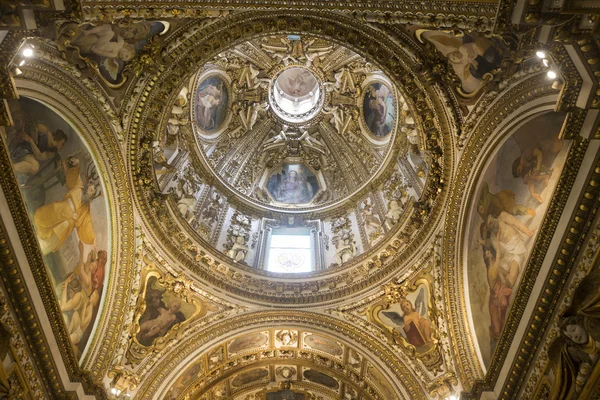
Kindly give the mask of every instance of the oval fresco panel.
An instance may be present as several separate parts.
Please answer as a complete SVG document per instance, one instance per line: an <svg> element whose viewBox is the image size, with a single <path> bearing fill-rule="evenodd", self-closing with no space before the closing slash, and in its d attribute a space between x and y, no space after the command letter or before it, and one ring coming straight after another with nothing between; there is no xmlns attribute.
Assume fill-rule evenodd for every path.
<svg viewBox="0 0 600 400"><path fill-rule="evenodd" d="M336 390L340 387L338 381L326 374L310 369L312 370L305 370L303 373L304 378L315 383L317 383L332 389Z"/></svg>
<svg viewBox="0 0 600 400"><path fill-rule="evenodd" d="M378 137L383 137L388 135L392 130L394 125L395 111L395 104L392 92L384 83L378 82L372 82L365 87L365 92L363 102L363 114L366 125L372 134Z"/></svg>
<svg viewBox="0 0 600 400"><path fill-rule="evenodd" d="M343 352L342 347L334 341L330 339L320 336L313 335L309 335L304 338L304 343L313 349L322 351L335 356L341 356Z"/></svg>
<svg viewBox="0 0 600 400"><path fill-rule="evenodd" d="M200 83L196 92L195 99L195 115L197 126L204 131L208 132L212 132L220 129L226 119L228 110L228 90L227 83L219 76L210 76L203 79Z"/></svg>
<svg viewBox="0 0 600 400"><path fill-rule="evenodd" d="M236 353L248 349L260 347L266 344L268 340L268 337L265 333L258 332L252 333L241 336L235 339L229 344L228 351L230 353Z"/></svg>
<svg viewBox="0 0 600 400"><path fill-rule="evenodd" d="M470 306L474 328L484 364L489 365L499 339L525 267L563 167L567 152L568 142L557 139L564 120L564 114L551 112L540 115L521 126L502 145L489 162L475 191L475 198L469 215L467 241L464 245L465 265L468 275Z"/></svg>
<svg viewBox="0 0 600 400"><path fill-rule="evenodd" d="M21 186L22 193L34 227L43 257L48 269L75 353L80 357L90 339L105 291L105 278L109 273L109 224L108 207L104 196L100 174L90 153L78 134L65 120L48 107L34 100L22 97L17 101L10 101L9 106L15 125L6 129L6 137L14 171Z"/></svg>
<svg viewBox="0 0 600 400"><path fill-rule="evenodd" d="M235 377L231 382L232 386L237 387L243 386L250 383L260 380L268 376L268 370L263 368L257 368L240 374Z"/></svg>

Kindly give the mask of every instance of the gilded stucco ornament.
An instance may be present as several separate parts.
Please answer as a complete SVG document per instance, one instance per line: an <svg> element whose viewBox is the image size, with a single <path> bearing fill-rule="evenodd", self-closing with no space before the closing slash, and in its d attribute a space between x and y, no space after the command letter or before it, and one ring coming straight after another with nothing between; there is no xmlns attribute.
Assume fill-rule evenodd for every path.
<svg viewBox="0 0 600 400"><path fill-rule="evenodd" d="M149 95L138 102L140 119L131 126L133 152L132 159L136 185L141 196L142 209L147 210L148 200L160 218L146 221L158 228L156 232L170 232L162 241L169 252L181 253L183 264L204 279L208 279L220 286L247 293L254 297L294 303L296 297L311 297L318 294L333 299L343 291L357 286L361 281L383 276L393 269L393 259L416 250L416 243L429 225L423 222L437 218L439 210L437 200L443 194L446 178L442 178L448 154L444 149L448 144L442 142L447 136L439 134L439 129L445 129L445 117L439 118L432 109L439 105L434 98L430 98L416 82L403 73L406 63L395 57L381 59L386 63L386 70L394 74L389 78L404 91L417 94L406 101L419 113L414 117L417 130L426 132L423 148L432 154L429 160L427 180L420 201L415 203L408 202L406 216L410 223L400 229L400 222L391 230L396 238L383 240L374 247L371 254L355 258L354 265L359 274L344 271L331 278L323 276L306 284L292 281L273 282L253 275L252 271L240 265L233 267L231 261L208 254L197 233L189 231L184 225L168 222L169 210L164 206L166 198L157 192L154 182L151 144L157 138L144 136L155 130L148 129L157 124L164 127L167 120L160 116L163 109L152 98L169 97L173 103L180 89L173 89L172 80L162 76L162 72L151 78L152 86L141 90ZM320 33L325 29L329 35L340 29L338 37L347 38L361 54L366 48L366 39L360 37L369 31L354 32L350 25L336 27L325 20L317 22L303 16L304 22L286 17L273 15L268 17L254 15L252 25L244 25L242 16L232 17L236 24L217 40L208 36L193 49L188 49L182 44L174 48L164 59L165 63L181 60L168 71L169 76L175 76L192 59L202 60L205 55L202 48L210 43L213 54L225 47L246 40L261 32L274 32L278 29L300 27L310 34ZM388 53L388 49L397 45L378 38L381 43L372 57L376 58ZM227 18L210 25L212 31L227 26ZM231 203L245 213L247 209L236 203L236 198L227 198ZM337 134L334 124L323 121L333 135ZM192 30L190 38L199 37L201 30ZM399 213L391 213L390 220L394 221ZM259 196L265 197L265 193L254 191ZM142 128L142 136L138 136L138 129ZM385 215L379 217L383 225ZM257 130L257 124L250 132Z"/></svg>
<svg viewBox="0 0 600 400"><path fill-rule="evenodd" d="M349 346L344 350L326 335L319 334L309 331L296 331L284 330L248 333L231 340L224 346L236 352L225 352L222 345L207 351L180 373L174 384L167 392L181 396L198 397L222 387L231 388L228 394L234 396L249 388L248 384L252 382L255 386L260 381L263 385L267 382L289 382L300 387L310 385L311 381L323 385L324 392L339 398L347 393L360 394L371 399L389 399L392 394L389 382L381 381L371 382L372 376L366 373L368 368L362 368L365 356ZM261 338L284 336L290 334L297 338L283 346L281 342L265 341ZM309 341L314 348L305 345L301 347L297 337L312 337L318 338ZM320 372L304 374L308 369ZM208 364L208 369L199 366ZM259 370L269 371L255 374ZM338 355L338 351L343 351L343 355ZM194 371L193 376L187 371Z"/></svg>
<svg viewBox="0 0 600 400"><path fill-rule="evenodd" d="M399 345L412 358L420 359L426 367L435 374L440 371L443 361L442 354L439 348L439 333L436 326L437 316L433 291L433 277L426 272L409 281L399 284L391 283L383 287L384 294L379 300L373 303L361 312L371 322L378 326L384 333L389 343Z"/></svg>
<svg viewBox="0 0 600 400"><path fill-rule="evenodd" d="M162 350L169 341L179 338L186 326L203 317L209 312L220 311L219 307L200 297L191 290L192 282L186 279L174 278L167 274L162 274L153 264L151 260L146 260L147 267L142 270L142 290L138 299L135 321L131 330L132 339L129 349L129 362L136 364L150 352Z"/></svg>

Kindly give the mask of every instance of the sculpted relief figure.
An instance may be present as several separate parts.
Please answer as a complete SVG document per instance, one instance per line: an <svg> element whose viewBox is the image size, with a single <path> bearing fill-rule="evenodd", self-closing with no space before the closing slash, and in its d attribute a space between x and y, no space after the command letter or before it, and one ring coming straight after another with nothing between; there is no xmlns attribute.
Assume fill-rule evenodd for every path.
<svg viewBox="0 0 600 400"><path fill-rule="evenodd" d="M273 58L280 62L282 62L287 66L291 61L297 64L298 60L292 54L293 49L292 42L286 38L281 37L279 43L275 42L265 42L261 43L261 48L266 52Z"/></svg>
<svg viewBox="0 0 600 400"><path fill-rule="evenodd" d="M375 210L370 197L361 204L363 222L369 243L371 244L378 240L383 234L382 224L380 219Z"/></svg>
<svg viewBox="0 0 600 400"><path fill-rule="evenodd" d="M571 306L566 310L559 322L560 335L548 348L550 368L548 379L551 384L549 398L553 400L573 400L581 398L580 395L593 370L598 367L597 362L600 355L600 296L598 290L600 283L600 271L596 270L583 278L581 282L574 292Z"/></svg>
<svg viewBox="0 0 600 400"><path fill-rule="evenodd" d="M356 85L350 69L345 67L340 70L334 74L335 79L335 83L334 88L343 94L350 92L354 92Z"/></svg>
<svg viewBox="0 0 600 400"><path fill-rule="evenodd" d="M264 147L268 147L269 145L274 144L281 142L286 142L288 139L284 129L283 131L283 129L278 133L280 134L275 135L268 139L264 141L263 145Z"/></svg>
<svg viewBox="0 0 600 400"><path fill-rule="evenodd" d="M265 102L263 103L256 103L256 102L249 105L246 109L242 109L239 111L239 115L243 131L246 132L251 131L257 121L259 113L265 112L269 109L269 104Z"/></svg>
<svg viewBox="0 0 600 400"><path fill-rule="evenodd" d="M351 232L341 232L333 236L332 242L336 249L335 256L335 262L339 265L346 263L357 255L357 250L353 236Z"/></svg>
<svg viewBox="0 0 600 400"><path fill-rule="evenodd" d="M245 262L248 255L249 249L247 243L250 237L251 222L249 218L242 214L235 212L231 219L231 225L227 231L227 241L224 245L225 253L236 262Z"/></svg>
<svg viewBox="0 0 600 400"><path fill-rule="evenodd" d="M167 122L167 130L166 145L169 146L173 145L177 139L182 128L187 128L191 124L191 120L186 117L186 113L188 100L188 88L184 87L179 94L172 109L170 117Z"/></svg>
<svg viewBox="0 0 600 400"><path fill-rule="evenodd" d="M340 134L344 134L352 121L352 117L350 113L345 111L341 106L336 106L329 108L323 108L323 114L331 115L329 122L335 127L336 131Z"/></svg>
<svg viewBox="0 0 600 400"><path fill-rule="evenodd" d="M233 236L233 243L231 248L228 252L228 254L233 260L237 262L244 261L246 257L248 251L248 247L246 244L246 239L242 234L237 236Z"/></svg>
<svg viewBox="0 0 600 400"><path fill-rule="evenodd" d="M214 192L211 197L210 201L202 213L202 221L208 225L212 227L213 224L217 221L218 217L223 201L218 193Z"/></svg>
<svg viewBox="0 0 600 400"><path fill-rule="evenodd" d="M196 193L200 190L202 183L190 164L188 164L177 174L177 185L173 190L178 201L178 209L183 218L185 218L190 223L194 220L193 209L196 203Z"/></svg>

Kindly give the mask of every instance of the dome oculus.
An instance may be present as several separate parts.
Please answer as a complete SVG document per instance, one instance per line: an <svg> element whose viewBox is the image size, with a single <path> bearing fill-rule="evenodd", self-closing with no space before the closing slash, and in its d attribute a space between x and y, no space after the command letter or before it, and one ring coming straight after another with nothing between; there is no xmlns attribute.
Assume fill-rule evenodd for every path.
<svg viewBox="0 0 600 400"><path fill-rule="evenodd" d="M286 121L294 123L307 121L314 117L321 107L323 100L322 91L315 75L307 68L300 66L296 66L285 69L274 78L269 95L269 99L272 106L278 116Z"/></svg>

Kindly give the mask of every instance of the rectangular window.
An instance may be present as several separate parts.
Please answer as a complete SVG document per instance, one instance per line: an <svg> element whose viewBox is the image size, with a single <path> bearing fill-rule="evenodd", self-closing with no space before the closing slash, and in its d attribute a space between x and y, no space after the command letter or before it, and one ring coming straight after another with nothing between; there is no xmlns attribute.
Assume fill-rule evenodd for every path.
<svg viewBox="0 0 600 400"><path fill-rule="evenodd" d="M312 271L312 263L313 253L311 243L311 237L309 232L303 233L295 233L285 234L274 231L270 239L270 245L268 255L267 270L272 272L285 273L299 273Z"/></svg>

